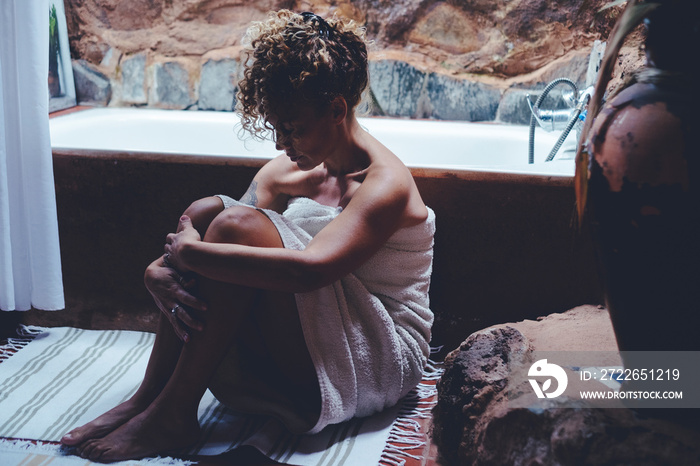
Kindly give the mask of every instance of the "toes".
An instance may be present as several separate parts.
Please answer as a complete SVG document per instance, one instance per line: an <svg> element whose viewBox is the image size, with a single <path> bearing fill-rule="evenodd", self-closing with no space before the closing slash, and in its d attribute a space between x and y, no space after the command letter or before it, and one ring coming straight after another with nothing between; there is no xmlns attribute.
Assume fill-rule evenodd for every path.
<svg viewBox="0 0 700 466"><path fill-rule="evenodd" d="M91 461L96 462L110 463L115 461L119 461L120 459L118 456L112 455L112 457L109 455L112 450L113 449L106 446L94 452L93 451L93 455L90 459Z"/></svg>
<svg viewBox="0 0 700 466"><path fill-rule="evenodd" d="M99 461L108 449L105 445L103 445L98 441L87 441L79 450L79 456L85 459L92 461Z"/></svg>
<svg viewBox="0 0 700 466"><path fill-rule="evenodd" d="M97 446L98 440L87 440L79 445L76 449L78 455L83 458L88 459L93 451Z"/></svg>
<svg viewBox="0 0 700 466"><path fill-rule="evenodd" d="M118 458L110 458L110 452L115 451L112 445L103 442L103 439L97 439L95 440L89 440L80 445L76 450L76 453L82 458L95 462L111 462Z"/></svg>
<svg viewBox="0 0 700 466"><path fill-rule="evenodd" d="M70 446L77 446L86 441L92 439L99 437L99 435L94 435L90 436L88 431L84 427L77 428L69 432L62 437L60 441L63 445Z"/></svg>
<svg viewBox="0 0 700 466"><path fill-rule="evenodd" d="M90 444L93 442L88 441L77 446L75 452L76 450L77 455L83 458L86 458L86 453L90 448Z"/></svg>
<svg viewBox="0 0 700 466"><path fill-rule="evenodd" d="M101 436L97 429L93 428L91 430L91 424L74 429L63 436L61 440L61 444L68 446L77 446L86 441L92 439L97 438Z"/></svg>
<svg viewBox="0 0 700 466"><path fill-rule="evenodd" d="M81 440L75 431L71 431L63 436L60 441L62 445L71 446L75 446L82 442L81 441Z"/></svg>
<svg viewBox="0 0 700 466"><path fill-rule="evenodd" d="M104 458L106 453L111 449L105 446L98 446L92 450L88 458L90 461L97 462L110 462L105 458Z"/></svg>

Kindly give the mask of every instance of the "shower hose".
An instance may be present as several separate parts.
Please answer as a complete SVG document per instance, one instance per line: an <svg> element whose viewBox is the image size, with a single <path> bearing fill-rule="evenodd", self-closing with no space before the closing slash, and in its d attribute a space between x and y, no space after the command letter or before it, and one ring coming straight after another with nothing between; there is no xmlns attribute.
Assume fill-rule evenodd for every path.
<svg viewBox="0 0 700 466"><path fill-rule="evenodd" d="M552 160L560 148L566 138L578 120L581 110L580 106L577 105L574 113L569 122L545 160L546 163ZM547 84L535 103L535 107L538 108L552 89L560 84L567 84L573 88L575 98L578 98L578 89L575 83L571 80L567 78L558 78ZM533 114L530 119L528 153L528 164L534 164L534 138L536 123L535 115Z"/></svg>

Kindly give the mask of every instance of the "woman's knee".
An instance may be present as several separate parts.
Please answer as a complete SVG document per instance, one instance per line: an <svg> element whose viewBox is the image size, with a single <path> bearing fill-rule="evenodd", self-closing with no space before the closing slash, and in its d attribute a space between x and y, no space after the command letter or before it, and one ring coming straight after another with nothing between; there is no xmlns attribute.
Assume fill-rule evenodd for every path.
<svg viewBox="0 0 700 466"><path fill-rule="evenodd" d="M200 233L200 235L204 235L212 221L224 210L224 206L222 200L215 196L211 196L194 201L184 212L192 221L193 225Z"/></svg>
<svg viewBox="0 0 700 466"><path fill-rule="evenodd" d="M250 246L273 247L282 247L282 242L276 229L268 217L261 212L247 206L235 206L221 211L212 221L203 240L211 242L245 244Z"/></svg>

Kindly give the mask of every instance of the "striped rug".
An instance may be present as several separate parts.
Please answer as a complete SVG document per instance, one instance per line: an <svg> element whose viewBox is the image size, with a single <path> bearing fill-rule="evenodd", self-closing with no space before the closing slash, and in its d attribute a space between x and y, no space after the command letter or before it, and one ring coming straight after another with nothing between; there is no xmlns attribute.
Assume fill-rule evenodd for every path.
<svg viewBox="0 0 700 466"><path fill-rule="evenodd" d="M55 442L66 432L93 419L107 410L129 398L136 390L143 376L154 338L154 334L131 331L104 331L65 328L34 329L35 338L0 364L0 437ZM244 445L253 446L275 461L303 466L403 464L406 451L421 444L425 439L415 418L427 415L431 405L419 401L432 395L433 384L420 384L415 393L399 406L368 418L356 419L328 428L314 436L298 436L290 434L275 420L237 415L222 405L207 391L199 407L199 418L203 433L201 441L193 448L173 456L216 455ZM18 442L0 442L0 464L9 464L4 459L18 449ZM29 452L37 449L25 443L20 446ZM438 374L434 372L426 374L426 379L434 379ZM56 455L66 455L61 449L53 448ZM173 464L171 459L161 459L166 464ZM48 454L46 447L40 454Z"/></svg>

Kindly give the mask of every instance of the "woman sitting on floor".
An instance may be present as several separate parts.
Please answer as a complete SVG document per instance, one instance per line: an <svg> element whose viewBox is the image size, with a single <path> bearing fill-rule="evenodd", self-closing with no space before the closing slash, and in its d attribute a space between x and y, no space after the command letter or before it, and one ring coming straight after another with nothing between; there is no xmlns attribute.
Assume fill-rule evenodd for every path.
<svg viewBox="0 0 700 466"><path fill-rule="evenodd" d="M162 313L144 380L133 397L89 423L63 436L63 444L77 447L78 454L91 460L112 461L149 456L195 443L200 433L197 415L199 402L208 387L221 402L239 412L268 415L281 420L291 432L319 432L324 426L375 413L400 401L420 380L429 352L430 329L433 317L428 305L435 214L425 206L409 171L397 157L361 127L353 112L368 84L367 53L362 30L351 22L282 10L248 30L249 49L244 77L240 83L239 104L244 128L257 137L273 130L278 149L285 152L262 167L240 202L222 195L193 202L181 218L176 233L168 234L165 255L152 263L145 273L145 283Z"/></svg>

